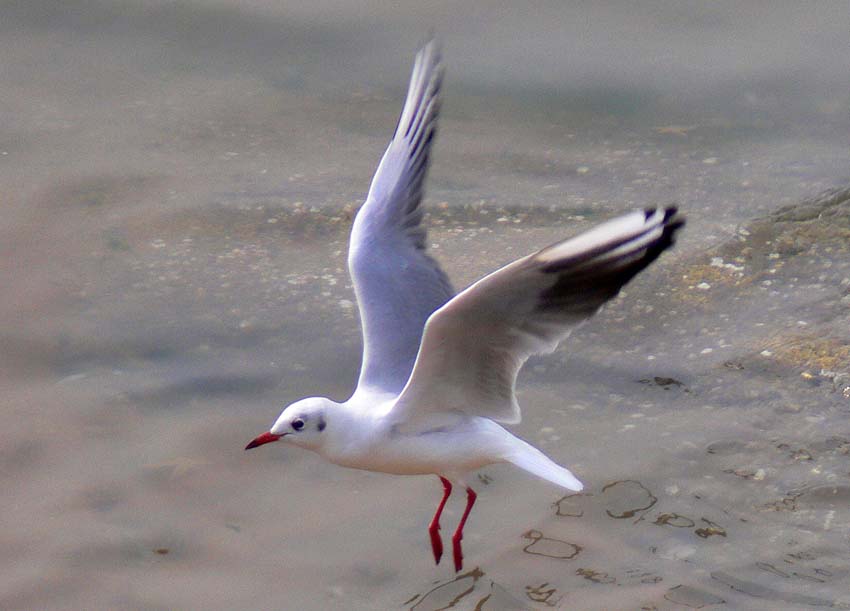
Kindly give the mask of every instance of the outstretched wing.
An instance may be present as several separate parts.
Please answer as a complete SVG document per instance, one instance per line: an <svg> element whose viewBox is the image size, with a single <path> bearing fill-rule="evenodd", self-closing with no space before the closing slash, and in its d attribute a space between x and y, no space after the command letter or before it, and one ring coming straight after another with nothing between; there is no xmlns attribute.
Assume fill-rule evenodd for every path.
<svg viewBox="0 0 850 611"><path fill-rule="evenodd" d="M672 208L636 212L614 219L572 239L558 243L510 264L487 276L459 294L429 318L412 375L393 409L393 418L400 423L426 413L460 411L507 423L518 423L521 416L514 392L515 381L520 368L531 354L552 352L574 327L591 316L632 278L672 245L675 232L684 224Z"/></svg>
<svg viewBox="0 0 850 611"><path fill-rule="evenodd" d="M425 321L454 294L447 276L426 252L426 231L421 225L423 214L421 204L431 148L436 133L442 75L439 49L435 41L431 41L417 54L405 103L394 135L376 171L366 201L356 216L350 239L349 266L360 312L364 349L358 388L399 393L407 381L415 361Z"/></svg>

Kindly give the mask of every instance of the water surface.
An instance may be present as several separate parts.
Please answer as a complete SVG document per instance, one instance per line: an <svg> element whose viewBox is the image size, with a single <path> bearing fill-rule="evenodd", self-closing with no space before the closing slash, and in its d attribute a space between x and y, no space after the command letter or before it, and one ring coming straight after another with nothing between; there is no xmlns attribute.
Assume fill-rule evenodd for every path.
<svg viewBox="0 0 850 611"><path fill-rule="evenodd" d="M1 7L0 136L2 327L0 468L4 490L0 607L7 609L511 609L771 609L848 608L850 463L850 256L850 207L846 192L811 200L825 190L848 185L848 16L845 5L656 3L563 6L545 1L528 10L484 2L423 4L391 12L378 3L323 2L309 9L277 2L101 2L8 2ZM415 48L432 27L443 36L448 68L443 117L427 199L431 248L460 288L503 263L631 208L677 202L689 219L679 244L553 356L532 360L519 380L525 420L515 431L573 470L588 486L573 496L504 465L484 469L476 483L480 498L465 532L466 571L433 566L425 528L441 493L437 478L404 478L339 469L294 448L241 449L290 401L317 392L344 400L358 375L360 338L345 259L348 228L395 123ZM460 516L462 501L454 498L443 515L447 532Z"/></svg>

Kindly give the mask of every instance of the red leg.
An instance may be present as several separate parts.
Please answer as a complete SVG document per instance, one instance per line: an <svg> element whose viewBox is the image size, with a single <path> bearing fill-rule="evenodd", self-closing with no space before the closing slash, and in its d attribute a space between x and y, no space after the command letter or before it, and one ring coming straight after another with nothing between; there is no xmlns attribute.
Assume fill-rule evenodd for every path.
<svg viewBox="0 0 850 611"><path fill-rule="evenodd" d="M431 540L432 548L436 564L439 564L443 551L443 547L439 532L440 528L439 521L442 512L452 490L452 485L446 478L439 476L444 488L444 494L440 502L429 526L429 532Z"/></svg>
<svg viewBox="0 0 850 611"><path fill-rule="evenodd" d="M461 519L455 532L452 538L455 569L458 573L462 568L462 561L463 559L461 547L461 542L463 534L463 529L472 507L477 497L476 493L471 488L467 488L467 504Z"/></svg>

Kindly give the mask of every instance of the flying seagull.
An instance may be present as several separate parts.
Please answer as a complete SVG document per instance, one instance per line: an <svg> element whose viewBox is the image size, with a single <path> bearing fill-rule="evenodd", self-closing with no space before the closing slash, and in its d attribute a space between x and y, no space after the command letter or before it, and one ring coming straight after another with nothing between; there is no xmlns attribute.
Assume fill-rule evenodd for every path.
<svg viewBox="0 0 850 611"><path fill-rule="evenodd" d="M435 474L443 484L443 495L428 529L435 561L439 564L443 551L439 520L454 486L466 489L467 503L452 540L455 571L462 570L461 534L477 495L464 478L468 473L489 464L507 462L569 490L580 491L584 486L573 474L500 425L519 423L521 415L514 391L517 374L529 355L552 352L569 333L618 293L622 286L669 248L683 222L674 208L638 210L604 223L576 237L553 244L493 272L456 295L444 271L426 252L426 229L422 226L424 182L437 126L443 71L438 45L431 40L416 56L406 100L392 139L378 167L365 202L356 215L351 233L348 262L359 307L364 348L357 390L342 404L323 397L304 398L286 407L270 429L249 443L248 450L279 439L316 452L334 464L352 468L403 475Z"/></svg>

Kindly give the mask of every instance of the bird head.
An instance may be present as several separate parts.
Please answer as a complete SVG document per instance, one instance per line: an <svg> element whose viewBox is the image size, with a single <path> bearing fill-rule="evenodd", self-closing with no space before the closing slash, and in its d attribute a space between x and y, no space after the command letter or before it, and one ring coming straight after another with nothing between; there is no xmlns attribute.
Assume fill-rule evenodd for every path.
<svg viewBox="0 0 850 611"><path fill-rule="evenodd" d="M303 399L291 404L285 408L269 431L258 436L246 446L246 450L268 443L282 439L308 449L316 449L321 445L324 439L324 432L327 426L327 413L332 402L328 399L317 397Z"/></svg>

